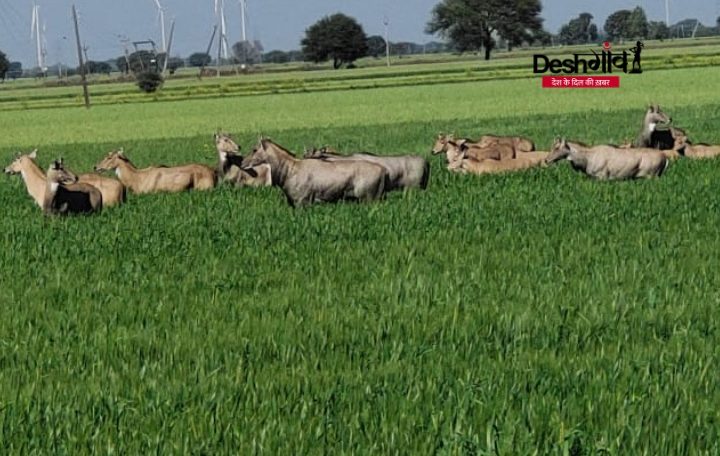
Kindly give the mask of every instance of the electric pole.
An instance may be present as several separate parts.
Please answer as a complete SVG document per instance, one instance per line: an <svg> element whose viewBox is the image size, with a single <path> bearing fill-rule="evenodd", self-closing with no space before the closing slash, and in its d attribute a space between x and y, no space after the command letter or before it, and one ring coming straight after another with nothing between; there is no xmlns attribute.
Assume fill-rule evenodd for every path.
<svg viewBox="0 0 720 456"><path fill-rule="evenodd" d="M390 67L390 52L389 31L389 20L387 16L386 15L383 19L384 29L385 33L386 55L386 62L388 67Z"/></svg>
<svg viewBox="0 0 720 456"><path fill-rule="evenodd" d="M78 22L77 13L75 5L73 5L72 9L77 45L77 49L82 83L85 103L86 108L89 109L90 107L90 102L87 82L86 75L85 63L83 61L83 55L81 42L80 38Z"/></svg>

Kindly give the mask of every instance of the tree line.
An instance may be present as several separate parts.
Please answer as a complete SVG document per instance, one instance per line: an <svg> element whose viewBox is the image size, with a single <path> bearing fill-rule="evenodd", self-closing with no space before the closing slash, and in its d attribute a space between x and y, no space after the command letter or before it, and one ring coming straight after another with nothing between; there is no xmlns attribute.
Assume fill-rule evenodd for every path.
<svg viewBox="0 0 720 456"><path fill-rule="evenodd" d="M593 43L602 40L618 41L642 39L662 39L720 35L720 16L713 26L707 26L694 19L686 19L669 27L663 22L648 20L643 8L621 9L608 16L601 30L594 22L593 15L585 11L562 26L556 35L544 29L541 16L542 6L540 0L442 0L434 7L425 32L444 38L445 42L433 42L422 44L407 42L389 42L390 54L396 56L445 52L463 53L467 52L482 53L488 60L495 49L531 45L563 45ZM299 50L288 51L274 50L265 53L259 41L236 42L232 47L233 58L219 63L227 64L287 63L305 61L318 62L331 61L335 69L354 66L353 62L364 57L380 58L386 54L386 40L380 35L367 36L362 26L353 18L339 13L321 18L307 29ZM210 65L214 59L205 52L192 53L187 59L141 50L106 61L87 61L85 71L91 74L109 74L115 70L128 75L157 71L166 65L171 74L183 66L202 67ZM33 74L24 71L20 62L11 62L0 50L0 80ZM47 73L71 75L77 73L79 69L54 66Z"/></svg>

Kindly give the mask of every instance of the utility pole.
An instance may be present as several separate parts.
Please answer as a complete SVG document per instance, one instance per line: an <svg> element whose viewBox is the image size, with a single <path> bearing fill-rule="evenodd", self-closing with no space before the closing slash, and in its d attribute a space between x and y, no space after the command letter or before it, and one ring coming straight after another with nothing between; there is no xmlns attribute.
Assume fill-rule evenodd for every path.
<svg viewBox="0 0 720 456"><path fill-rule="evenodd" d="M218 78L220 77L221 55L222 46L223 34L222 29L220 34L218 46L217 57L216 74Z"/></svg>
<svg viewBox="0 0 720 456"><path fill-rule="evenodd" d="M218 27L215 24L208 46L205 55L207 55L209 59L210 57L210 53ZM206 65L204 64L203 64L200 69L199 78L201 78Z"/></svg>
<svg viewBox="0 0 720 456"><path fill-rule="evenodd" d="M389 20L387 16L385 16L383 20L385 34L386 54L386 59L387 67L390 67L390 53L389 32Z"/></svg>
<svg viewBox="0 0 720 456"><path fill-rule="evenodd" d="M81 42L80 38L78 22L77 13L75 5L73 5L72 10L76 36L78 57L80 66L81 79L82 83L86 109L90 109L90 102L87 83L86 74L85 64L83 61L83 55Z"/></svg>
<svg viewBox="0 0 720 456"><path fill-rule="evenodd" d="M127 71L129 75L130 72L130 62L129 57L128 44L130 41L128 37L123 35L117 35L117 36L122 44L124 49L124 56L127 67Z"/></svg>
<svg viewBox="0 0 720 456"><path fill-rule="evenodd" d="M670 26L669 6L669 0L665 0L666 19L666 26Z"/></svg>

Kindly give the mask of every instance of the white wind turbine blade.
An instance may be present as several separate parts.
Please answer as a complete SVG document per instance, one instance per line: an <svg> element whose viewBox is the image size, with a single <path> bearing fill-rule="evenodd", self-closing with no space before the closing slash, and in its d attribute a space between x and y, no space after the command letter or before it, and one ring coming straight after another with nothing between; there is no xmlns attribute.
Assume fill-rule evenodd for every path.
<svg viewBox="0 0 720 456"><path fill-rule="evenodd" d="M31 32L31 38L34 38L36 28L37 20L37 7L38 6L34 5L32 11Z"/></svg>

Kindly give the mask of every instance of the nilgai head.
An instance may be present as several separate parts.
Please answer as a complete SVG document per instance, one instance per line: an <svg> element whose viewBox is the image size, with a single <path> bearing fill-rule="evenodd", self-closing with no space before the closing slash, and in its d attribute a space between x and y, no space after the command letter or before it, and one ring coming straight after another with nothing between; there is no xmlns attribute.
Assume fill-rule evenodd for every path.
<svg viewBox="0 0 720 456"><path fill-rule="evenodd" d="M453 143L449 147L457 147L457 152L457 153L452 156L448 161L447 170L453 171L463 169L463 162L466 158L466 154L467 148L462 146L458 147Z"/></svg>
<svg viewBox="0 0 720 456"><path fill-rule="evenodd" d="M667 125L672 122L672 118L665 113L660 109L659 105L654 104L649 106L648 105L644 119L644 126L651 132L655 130L658 125Z"/></svg>
<svg viewBox="0 0 720 456"><path fill-rule="evenodd" d="M63 158L58 159L60 160L56 160L51 163L46 173L46 181L55 188L58 184L67 185L75 183L78 181L78 176L64 168Z"/></svg>
<svg viewBox="0 0 720 456"><path fill-rule="evenodd" d="M109 152L107 156L94 167L94 171L109 171L114 170L120 166L121 162L127 162L130 160L125 156L123 148L118 150Z"/></svg>
<svg viewBox="0 0 720 456"><path fill-rule="evenodd" d="M550 153L545 160L545 164L551 164L568 157L571 152L571 147L565 138L556 138L552 146Z"/></svg>
<svg viewBox="0 0 720 456"><path fill-rule="evenodd" d="M13 162L7 167L3 170L7 174L12 175L21 173L25 166L28 161L34 161L37 157L37 148L28 154L17 154Z"/></svg>
<svg viewBox="0 0 720 456"><path fill-rule="evenodd" d="M455 161L462 161L463 158L465 158L468 147L465 140L455 141L451 139L446 142L445 148L446 154L446 159L449 164Z"/></svg>
<svg viewBox="0 0 720 456"><path fill-rule="evenodd" d="M227 158L228 155L236 155L240 152L240 147L232 138L232 136L226 133L219 132L214 135L214 137L217 151L221 158L222 159Z"/></svg>
<svg viewBox="0 0 720 456"><path fill-rule="evenodd" d="M270 140L267 138L261 137L257 145L250 154L246 156L243 160L242 165L243 168L248 168L262 164L267 163L269 157L268 148L269 150Z"/></svg>
<svg viewBox="0 0 720 456"><path fill-rule="evenodd" d="M453 141L454 137L452 134L448 135L443 134L439 134L437 138L431 151L433 155L437 155L445 152L449 141Z"/></svg>

